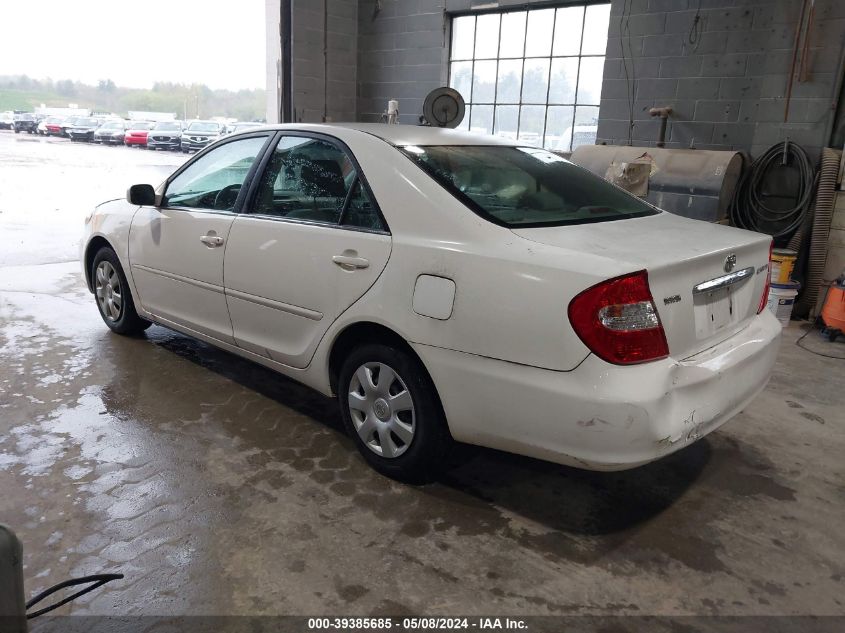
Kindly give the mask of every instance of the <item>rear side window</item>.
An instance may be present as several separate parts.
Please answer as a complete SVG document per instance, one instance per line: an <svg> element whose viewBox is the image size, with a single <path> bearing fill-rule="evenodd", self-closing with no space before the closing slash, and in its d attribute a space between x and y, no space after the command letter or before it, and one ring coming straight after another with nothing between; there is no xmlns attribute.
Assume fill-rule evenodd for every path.
<svg viewBox="0 0 845 633"><path fill-rule="evenodd" d="M254 209L254 213L289 219L308 221L374 230L383 230L383 226L376 208L359 178L354 163L344 150L332 143L322 139L303 136L286 136L281 138L259 182L259 187Z"/></svg>
<svg viewBox="0 0 845 633"><path fill-rule="evenodd" d="M402 148L403 152L440 184L476 213L494 223L513 228L582 224L653 215L660 212L637 198L551 152L529 147L483 146L410 146Z"/></svg>

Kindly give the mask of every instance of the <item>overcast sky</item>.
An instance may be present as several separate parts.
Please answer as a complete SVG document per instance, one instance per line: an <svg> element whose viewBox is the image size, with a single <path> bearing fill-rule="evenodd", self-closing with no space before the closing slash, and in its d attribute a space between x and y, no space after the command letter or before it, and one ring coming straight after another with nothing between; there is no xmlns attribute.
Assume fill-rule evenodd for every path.
<svg viewBox="0 0 845 633"><path fill-rule="evenodd" d="M101 79L111 79L120 86L150 88L155 81L203 83L213 88L265 88L265 54L264 2L260 0L147 0L136 3L111 0L44 0L34 3L19 1L4 3L0 41L0 75L25 74L33 78L72 79L95 85Z"/></svg>

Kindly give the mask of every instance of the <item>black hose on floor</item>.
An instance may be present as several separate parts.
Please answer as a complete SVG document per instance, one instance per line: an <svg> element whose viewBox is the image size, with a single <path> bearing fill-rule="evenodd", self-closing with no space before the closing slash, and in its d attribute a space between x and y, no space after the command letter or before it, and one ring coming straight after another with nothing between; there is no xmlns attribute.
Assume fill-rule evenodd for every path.
<svg viewBox="0 0 845 633"><path fill-rule="evenodd" d="M800 145L787 141L773 145L756 159L742 176L739 181L728 211L732 224L738 227L769 234L779 243L785 243L801 226L810 207L814 195L816 174L812 164L805 150ZM795 195L796 202L793 206L785 208L770 207L764 188L771 170L784 164L797 171L798 183Z"/></svg>

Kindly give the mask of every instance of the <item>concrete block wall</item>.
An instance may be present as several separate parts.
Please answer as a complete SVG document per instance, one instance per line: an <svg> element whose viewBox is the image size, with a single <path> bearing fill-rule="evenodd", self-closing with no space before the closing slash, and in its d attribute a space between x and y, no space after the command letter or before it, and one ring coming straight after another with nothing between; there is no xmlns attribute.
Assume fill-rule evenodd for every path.
<svg viewBox="0 0 845 633"><path fill-rule="evenodd" d="M794 82L788 122L783 122L786 91L796 28L801 10L801 0L702 0L697 43L690 42L699 1L691 0L612 0L597 143L628 144L631 110L634 124L631 133L635 145L654 145L660 123L648 115L650 107L670 105L674 111L667 128L667 147L745 150L756 156L786 136L805 147L814 161L819 159L820 149L828 142L845 35L845 0L817 0L809 50L807 82Z"/></svg>
<svg viewBox="0 0 845 633"><path fill-rule="evenodd" d="M327 21L324 12L323 0L293 0L293 107L295 120L305 122L322 122L325 116L326 120L335 122L356 120L358 22L358 0L327 0ZM325 25L328 62L327 71L324 56L324 29Z"/></svg>
<svg viewBox="0 0 845 633"><path fill-rule="evenodd" d="M357 95L358 120L368 122L379 121L389 99L398 99L400 104L400 123L416 124L422 111L423 99L429 91L447 83L448 23L444 14L444 0L360 0L358 10L358 29L359 33L358 60L359 85Z"/></svg>

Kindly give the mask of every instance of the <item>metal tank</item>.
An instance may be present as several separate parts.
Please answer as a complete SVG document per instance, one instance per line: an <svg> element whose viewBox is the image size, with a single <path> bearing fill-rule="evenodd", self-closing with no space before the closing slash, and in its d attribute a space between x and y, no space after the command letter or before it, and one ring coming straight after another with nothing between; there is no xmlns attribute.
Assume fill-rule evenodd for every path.
<svg viewBox="0 0 845 633"><path fill-rule="evenodd" d="M681 216L713 222L726 221L727 209L743 167L743 157L739 152L686 149L600 145L584 145L575 149L570 157L571 161L643 198L659 208Z"/></svg>

